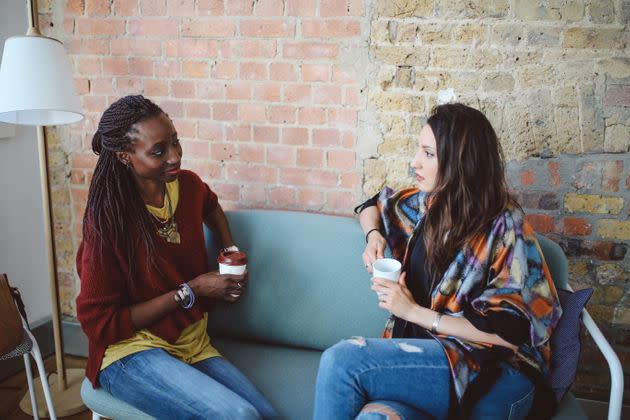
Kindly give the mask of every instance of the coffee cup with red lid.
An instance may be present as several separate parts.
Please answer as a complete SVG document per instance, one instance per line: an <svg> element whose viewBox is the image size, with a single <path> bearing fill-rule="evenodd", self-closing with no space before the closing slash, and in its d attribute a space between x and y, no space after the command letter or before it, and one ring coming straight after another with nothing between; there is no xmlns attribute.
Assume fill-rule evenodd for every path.
<svg viewBox="0 0 630 420"><path fill-rule="evenodd" d="M240 251L221 251L217 259L219 266L219 274L226 274L241 275L245 273L247 265L247 256L244 252Z"/></svg>
<svg viewBox="0 0 630 420"><path fill-rule="evenodd" d="M218 256L217 260L219 264L219 274L223 274L242 275L245 273L247 266L247 256L244 252L240 251L221 251ZM231 296L236 298L240 297L240 294L232 294Z"/></svg>

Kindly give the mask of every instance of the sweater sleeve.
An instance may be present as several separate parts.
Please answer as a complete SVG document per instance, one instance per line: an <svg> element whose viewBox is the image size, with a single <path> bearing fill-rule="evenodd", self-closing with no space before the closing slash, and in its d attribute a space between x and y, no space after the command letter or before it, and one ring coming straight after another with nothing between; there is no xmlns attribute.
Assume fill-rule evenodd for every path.
<svg viewBox="0 0 630 420"><path fill-rule="evenodd" d="M80 292L76 300L77 308L77 318L91 343L104 347L130 337L136 332L131 319L130 307L131 303L127 293L126 274L122 272L119 261L115 257L113 250L105 244L101 247L85 240L80 245L77 255L77 268L81 285Z"/></svg>
<svg viewBox="0 0 630 420"><path fill-rule="evenodd" d="M209 187L206 183L203 183L203 213L201 214L207 215L215 210L218 204L218 198L216 194Z"/></svg>

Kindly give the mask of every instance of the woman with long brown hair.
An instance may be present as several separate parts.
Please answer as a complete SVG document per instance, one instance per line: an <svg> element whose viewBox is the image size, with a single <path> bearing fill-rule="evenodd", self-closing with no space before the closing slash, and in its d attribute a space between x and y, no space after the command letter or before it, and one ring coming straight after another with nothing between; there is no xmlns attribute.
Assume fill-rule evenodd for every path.
<svg viewBox="0 0 630 420"><path fill-rule="evenodd" d="M374 277L372 289L378 293L379 306L392 314L381 339L356 338L339 343L326 351L322 357L316 385L315 419L333 419L369 418L374 412L390 418L462 418L521 419L526 417L534 405L549 409L544 390L549 364L549 338L561 314L556 292L534 234L518 204L508 194L500 145L491 124L481 112L461 104L446 104L435 108L420 133L418 150L411 163L417 182L417 187L395 192L387 188L360 206L360 222L368 242L363 257L367 271L372 272L372 263L383 256L387 244L404 269L397 283Z"/></svg>

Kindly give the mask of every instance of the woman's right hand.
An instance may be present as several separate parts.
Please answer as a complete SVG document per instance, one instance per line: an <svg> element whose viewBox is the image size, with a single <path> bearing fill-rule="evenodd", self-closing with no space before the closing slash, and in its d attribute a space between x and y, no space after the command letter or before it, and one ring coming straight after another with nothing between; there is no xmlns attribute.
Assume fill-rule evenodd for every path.
<svg viewBox="0 0 630 420"><path fill-rule="evenodd" d="M384 258L384 252L386 245L385 239L379 231L372 231L368 236L368 242L362 256L365 266L368 272L372 274L372 265L375 260L382 258Z"/></svg>
<svg viewBox="0 0 630 420"><path fill-rule="evenodd" d="M220 299L230 302L235 302L245 290L247 286L248 277L246 273L242 275L225 274L221 274L217 271L212 271L198 276L188 283L196 295Z"/></svg>

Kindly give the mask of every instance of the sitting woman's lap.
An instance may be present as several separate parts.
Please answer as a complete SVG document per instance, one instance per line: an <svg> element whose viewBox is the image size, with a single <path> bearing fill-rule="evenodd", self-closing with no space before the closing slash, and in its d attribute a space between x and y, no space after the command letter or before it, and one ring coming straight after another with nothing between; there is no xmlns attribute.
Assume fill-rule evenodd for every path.
<svg viewBox="0 0 630 420"><path fill-rule="evenodd" d="M448 417L451 394L451 375L450 368L442 347L437 341L429 339L368 339L357 338L343 341L328 349L322 357L316 385L315 419L350 419L355 418L363 420L390 419L438 419ZM525 418L533 402L534 384L523 374L504 362L500 377L467 415L474 419L508 419L512 420Z"/></svg>
<svg viewBox="0 0 630 420"><path fill-rule="evenodd" d="M531 408L534 399L535 387L533 382L524 374L507 363L501 363L502 370L500 376L491 388L476 404L473 408L469 418L476 419L501 420L518 420L526 418Z"/></svg>
<svg viewBox="0 0 630 420"><path fill-rule="evenodd" d="M437 341L424 339L371 339L356 338L340 342L323 353L317 378L315 404L315 419L350 419L355 417L366 404L372 401L395 401L420 413L428 413L437 418L445 418L448 413L450 393L450 369L442 347Z"/></svg>
<svg viewBox="0 0 630 420"><path fill-rule="evenodd" d="M262 395L240 371L222 357L215 357L201 361L193 365L189 365L171 356L163 349L152 349L129 355L115 362L99 373L99 384L114 396L157 418L214 418L223 419L276 418L277 414Z"/></svg>

